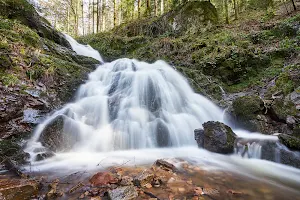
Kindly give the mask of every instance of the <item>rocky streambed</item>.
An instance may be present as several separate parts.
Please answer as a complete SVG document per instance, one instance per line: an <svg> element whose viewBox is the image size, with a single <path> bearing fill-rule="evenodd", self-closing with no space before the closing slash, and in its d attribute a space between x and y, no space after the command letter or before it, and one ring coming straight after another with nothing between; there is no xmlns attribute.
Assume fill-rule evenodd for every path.
<svg viewBox="0 0 300 200"><path fill-rule="evenodd" d="M120 200L141 199L168 199L172 200L179 199L247 199L296 199L299 193L296 188L290 187L289 189L277 186L268 182L241 175L241 174L217 170L208 169L194 165L182 159L165 160L161 159L156 161L153 165L128 167L124 166L116 166L108 168L102 168L100 162L98 170L93 172L85 171L78 171L70 174L50 173L33 173L29 175L33 178L21 179L14 178L8 175L1 176L0 185L0 194L3 199L116 199Z"/></svg>

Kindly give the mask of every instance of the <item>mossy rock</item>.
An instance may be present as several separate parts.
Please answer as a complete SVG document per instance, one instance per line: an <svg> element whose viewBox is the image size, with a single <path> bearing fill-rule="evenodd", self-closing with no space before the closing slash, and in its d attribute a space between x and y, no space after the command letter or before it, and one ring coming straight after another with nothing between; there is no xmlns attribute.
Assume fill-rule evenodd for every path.
<svg viewBox="0 0 300 200"><path fill-rule="evenodd" d="M208 23L216 23L218 20L218 15L215 6L208 1L190 1L181 5L159 17L155 17L150 19L146 19L138 20L133 22L128 25L117 27L119 28L114 29L114 32L120 35L125 35L129 37L141 35L155 37L166 34L171 35L180 35L191 29L197 29L202 26L204 26Z"/></svg>
<svg viewBox="0 0 300 200"><path fill-rule="evenodd" d="M229 154L234 152L234 146L235 140L237 137L230 127L220 122L214 122L210 121L203 124L204 132L203 136L204 136L203 144L203 148L213 152L225 154Z"/></svg>
<svg viewBox="0 0 300 200"><path fill-rule="evenodd" d="M288 116L295 116L297 113L296 107L293 102L292 102L288 100L279 99L275 99L272 105L272 109L274 112L277 118L282 121L285 122Z"/></svg>
<svg viewBox="0 0 300 200"><path fill-rule="evenodd" d="M240 97L234 100L233 102L233 106L234 114L235 114L237 118L246 120L248 119L252 119L256 118L256 116L262 112L264 108L264 104L262 100L259 96L253 95L249 96L246 96Z"/></svg>
<svg viewBox="0 0 300 200"><path fill-rule="evenodd" d="M250 95L252 96L246 96L240 97L234 100L232 105L233 111L232 109L232 114L235 118L239 125L248 130L253 131L260 131L261 127L260 123L257 119L258 115L262 114L264 109L264 104L261 98L255 95Z"/></svg>
<svg viewBox="0 0 300 200"><path fill-rule="evenodd" d="M52 28L49 22L38 14L33 6L25 0L1 0L0 3L1 10L0 11L0 16L10 19L16 20L20 22L22 24L27 26L36 31L36 33L40 36L56 42L56 43L66 47L71 48L70 44L69 43L60 32L57 31ZM32 44L34 44L33 41Z"/></svg>
<svg viewBox="0 0 300 200"><path fill-rule="evenodd" d="M280 134L278 137L281 143L288 147L289 148L293 150L298 150L299 152L300 148L300 139L297 137L292 136L290 135L284 134Z"/></svg>

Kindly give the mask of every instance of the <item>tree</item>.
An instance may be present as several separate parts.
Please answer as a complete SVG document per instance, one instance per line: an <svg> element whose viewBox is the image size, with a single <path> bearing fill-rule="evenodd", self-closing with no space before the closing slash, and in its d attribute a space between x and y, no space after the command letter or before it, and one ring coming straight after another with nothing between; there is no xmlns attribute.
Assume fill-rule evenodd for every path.
<svg viewBox="0 0 300 200"><path fill-rule="evenodd" d="M297 10L294 0L291 0L293 7L295 11Z"/></svg>
<svg viewBox="0 0 300 200"><path fill-rule="evenodd" d="M228 6L228 0L224 0L225 15L226 24L229 24L229 19Z"/></svg>

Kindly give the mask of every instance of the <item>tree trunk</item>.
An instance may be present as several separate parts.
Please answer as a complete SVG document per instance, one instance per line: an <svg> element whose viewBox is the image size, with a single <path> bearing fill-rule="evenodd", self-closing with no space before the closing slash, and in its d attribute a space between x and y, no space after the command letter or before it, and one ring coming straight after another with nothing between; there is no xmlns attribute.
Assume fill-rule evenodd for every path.
<svg viewBox="0 0 300 200"><path fill-rule="evenodd" d="M138 9L138 18L140 18L140 12L141 0L138 0L137 4L139 5L137 5Z"/></svg>
<svg viewBox="0 0 300 200"><path fill-rule="evenodd" d="M150 0L146 0L146 15L149 16L150 16L151 12L150 5Z"/></svg>
<svg viewBox="0 0 300 200"><path fill-rule="evenodd" d="M113 22L115 28L116 25L116 14L117 16L116 9L116 0L113 0L113 10L114 8L113 15Z"/></svg>
<svg viewBox="0 0 300 200"><path fill-rule="evenodd" d="M224 0L225 14L226 24L229 24L229 19L228 6L228 0Z"/></svg>
<svg viewBox="0 0 300 200"><path fill-rule="evenodd" d="M159 15L158 14L158 8L157 1L159 0L155 0L154 2L154 6L155 16Z"/></svg>
<svg viewBox="0 0 300 200"><path fill-rule="evenodd" d="M295 0L291 0L291 1L293 5L294 10L296 11L297 10L296 5L294 1Z"/></svg>
<svg viewBox="0 0 300 200"><path fill-rule="evenodd" d="M96 29L96 33L100 32L99 31L99 0L97 0L97 5L96 9L97 7L96 12L97 12L96 15L96 20L97 24Z"/></svg>
<svg viewBox="0 0 300 200"><path fill-rule="evenodd" d="M85 30L84 17L84 3L82 0L82 27L83 35L85 35Z"/></svg>
<svg viewBox="0 0 300 200"><path fill-rule="evenodd" d="M160 9L161 12L161 16L164 12L164 0L161 0L161 11Z"/></svg>
<svg viewBox="0 0 300 200"><path fill-rule="evenodd" d="M95 5L95 4L94 0L92 0L92 30L93 28L92 33L95 33L95 7L94 9Z"/></svg>
<svg viewBox="0 0 300 200"><path fill-rule="evenodd" d="M103 28L102 26L102 31L105 31L106 27L105 19L106 19L105 13L105 9L106 3L105 5L105 0L102 0L102 22Z"/></svg>
<svg viewBox="0 0 300 200"><path fill-rule="evenodd" d="M67 11L67 32L69 35L70 29L70 10L68 6Z"/></svg>
<svg viewBox="0 0 300 200"><path fill-rule="evenodd" d="M237 21L238 17L238 11L237 4L237 0L233 0L234 8L235 18Z"/></svg>

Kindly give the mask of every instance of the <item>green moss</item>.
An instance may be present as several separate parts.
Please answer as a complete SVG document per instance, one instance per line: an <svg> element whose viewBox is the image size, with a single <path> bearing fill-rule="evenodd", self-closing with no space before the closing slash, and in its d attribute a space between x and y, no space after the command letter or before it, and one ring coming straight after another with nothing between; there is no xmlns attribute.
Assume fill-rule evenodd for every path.
<svg viewBox="0 0 300 200"><path fill-rule="evenodd" d="M282 143L288 147L289 148L295 150L300 150L300 139L296 137L291 136L286 134L280 134L278 137L281 143Z"/></svg>
<svg viewBox="0 0 300 200"><path fill-rule="evenodd" d="M0 72L0 81L6 86L13 86L20 82L17 76L13 74L9 74L5 72Z"/></svg>
<svg viewBox="0 0 300 200"><path fill-rule="evenodd" d="M256 96L243 96L245 97L240 97L236 99L233 103L234 114L238 117L237 118L245 120L254 119L256 118L257 114L260 114L263 110L264 109L263 102L260 97Z"/></svg>

